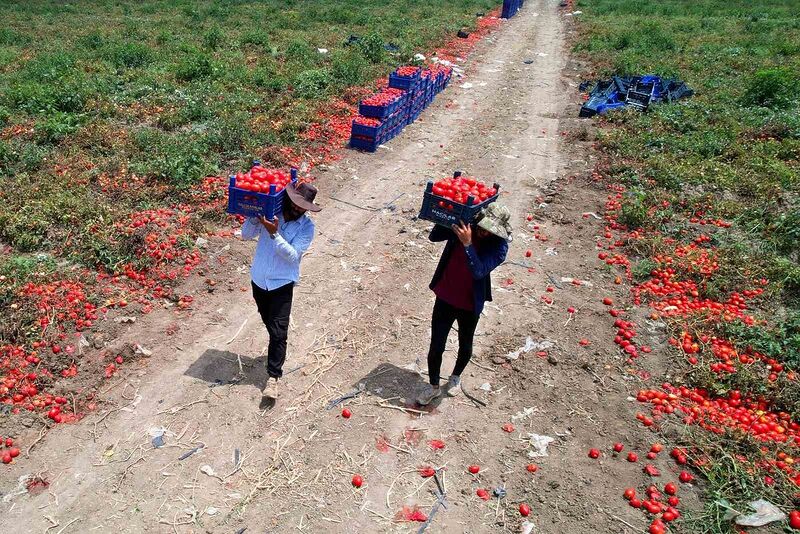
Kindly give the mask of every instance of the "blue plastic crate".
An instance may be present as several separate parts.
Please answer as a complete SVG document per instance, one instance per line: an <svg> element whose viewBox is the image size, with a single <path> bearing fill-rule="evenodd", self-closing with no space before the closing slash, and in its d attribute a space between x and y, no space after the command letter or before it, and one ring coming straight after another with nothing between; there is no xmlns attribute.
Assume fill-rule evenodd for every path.
<svg viewBox="0 0 800 534"><path fill-rule="evenodd" d="M389 104L381 106L366 105L362 103L359 104L359 114L365 117L383 119L393 114L405 104L407 97L403 96Z"/></svg>
<svg viewBox="0 0 800 534"><path fill-rule="evenodd" d="M414 90L420 82L420 78L421 70L418 70L413 76L402 76L398 75L394 72L389 75L389 87L409 91Z"/></svg>
<svg viewBox="0 0 800 534"><path fill-rule="evenodd" d="M479 211L486 206L497 200L499 193L499 185L495 183L494 188L496 191L495 195L481 203L472 205L461 204L440 196L436 195L432 192L433 182L429 181L423 196L423 203L418 218L430 221L448 227L461 221L467 223L471 223Z"/></svg>
<svg viewBox="0 0 800 534"><path fill-rule="evenodd" d="M262 215L270 219L276 216L281 212L285 189L278 192L274 184L271 185L269 193L262 193L245 190L235 187L235 176L231 176L228 191L228 202L227 213L249 217L254 217ZM291 182L296 184L297 178L297 169L291 169Z"/></svg>
<svg viewBox="0 0 800 534"><path fill-rule="evenodd" d="M351 148L352 148L369 152L375 152L377 148L383 141L377 140L370 140L355 138L351 138L350 143Z"/></svg>

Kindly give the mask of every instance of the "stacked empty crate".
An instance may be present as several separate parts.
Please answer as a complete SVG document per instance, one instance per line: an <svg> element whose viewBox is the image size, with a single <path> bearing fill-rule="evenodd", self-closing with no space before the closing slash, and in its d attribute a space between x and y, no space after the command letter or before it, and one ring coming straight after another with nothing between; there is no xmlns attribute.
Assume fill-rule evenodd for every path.
<svg viewBox="0 0 800 534"><path fill-rule="evenodd" d="M426 69L410 66L402 67L390 74L388 87L364 100L359 104L359 116L352 122L351 147L371 152L375 151L379 145L387 142L394 137L407 125L415 121L421 113L448 84L452 74L452 68L438 65L434 65Z"/></svg>
<svg viewBox="0 0 800 534"><path fill-rule="evenodd" d="M507 19L513 17L524 4L524 0L504 0L501 14L501 18Z"/></svg>

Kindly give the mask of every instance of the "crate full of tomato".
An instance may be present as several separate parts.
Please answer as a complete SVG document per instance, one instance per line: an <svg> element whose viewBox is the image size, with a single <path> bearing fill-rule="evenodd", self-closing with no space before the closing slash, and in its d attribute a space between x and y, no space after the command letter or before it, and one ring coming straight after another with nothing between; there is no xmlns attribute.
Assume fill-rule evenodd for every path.
<svg viewBox="0 0 800 534"><path fill-rule="evenodd" d="M389 75L389 87L407 91L411 91L415 89L420 82L422 69L416 66L403 66L398 68Z"/></svg>
<svg viewBox="0 0 800 534"><path fill-rule="evenodd" d="M407 104L408 93L404 90L388 87L370 96L359 103L359 114L365 117L383 119L392 115L401 110Z"/></svg>
<svg viewBox="0 0 800 534"><path fill-rule="evenodd" d="M497 183L489 186L472 177L464 176L457 170L452 177L434 182L428 182L424 195L419 218L443 225L448 227L461 221L470 223L481 209L498 199L499 187Z"/></svg>
<svg viewBox="0 0 800 534"><path fill-rule="evenodd" d="M291 169L288 173L284 170L264 168L259 162L255 162L251 170L245 173L238 173L230 177L228 192L228 213L248 217L264 216L271 220L281 212L286 185L297 182L297 169Z"/></svg>

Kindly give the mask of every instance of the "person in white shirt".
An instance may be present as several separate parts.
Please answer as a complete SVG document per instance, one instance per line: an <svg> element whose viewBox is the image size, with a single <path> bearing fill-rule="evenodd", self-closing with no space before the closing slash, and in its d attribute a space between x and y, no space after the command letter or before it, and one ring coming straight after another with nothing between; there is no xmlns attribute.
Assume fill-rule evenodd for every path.
<svg viewBox="0 0 800 534"><path fill-rule="evenodd" d="M281 214L270 221L264 216L247 219L242 228L243 240L259 239L251 269L251 279L253 295L260 315L270 336L266 360L268 379L262 391L263 396L275 400L278 395L278 384L286 357L289 320L291 310L294 286L299 280L299 266L303 255L313 241L315 226L307 212L317 212L322 209L313 202L318 191L313 185L306 183L290 184L286 187Z"/></svg>

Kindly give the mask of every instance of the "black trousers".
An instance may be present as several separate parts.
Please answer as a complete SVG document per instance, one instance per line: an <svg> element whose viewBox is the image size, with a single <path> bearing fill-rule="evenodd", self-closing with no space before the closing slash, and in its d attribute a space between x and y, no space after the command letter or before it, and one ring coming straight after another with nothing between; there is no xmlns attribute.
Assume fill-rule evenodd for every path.
<svg viewBox="0 0 800 534"><path fill-rule="evenodd" d="M283 373L282 369L286 358L288 329L293 296L294 283L290 283L270 291L264 290L251 281L254 298L260 315L269 335L269 341L267 357L267 370L269 377L280 378Z"/></svg>
<svg viewBox="0 0 800 534"><path fill-rule="evenodd" d="M452 375L460 376L472 357L474 335L479 318L474 312L456 308L437 297L433 310L431 324L431 341L428 356L428 364L430 383L435 386L439 386L442 358L446 345L448 335L454 323L458 323L458 340L459 344L457 360Z"/></svg>

